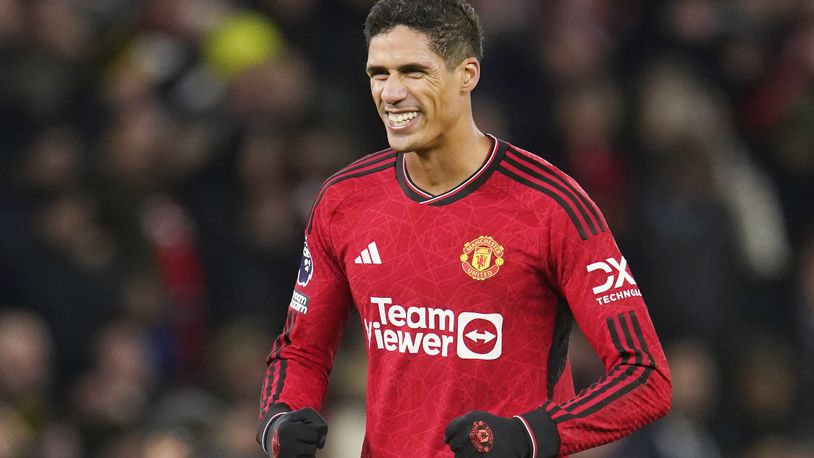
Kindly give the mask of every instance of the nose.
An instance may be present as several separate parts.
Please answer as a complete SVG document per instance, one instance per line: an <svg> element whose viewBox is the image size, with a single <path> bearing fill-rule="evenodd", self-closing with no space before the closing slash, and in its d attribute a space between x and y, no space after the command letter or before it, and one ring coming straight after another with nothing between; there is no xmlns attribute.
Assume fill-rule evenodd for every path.
<svg viewBox="0 0 814 458"><path fill-rule="evenodd" d="M390 75L384 83L381 95L382 101L388 104L393 105L403 100L407 97L407 92L406 88L399 77L396 75Z"/></svg>

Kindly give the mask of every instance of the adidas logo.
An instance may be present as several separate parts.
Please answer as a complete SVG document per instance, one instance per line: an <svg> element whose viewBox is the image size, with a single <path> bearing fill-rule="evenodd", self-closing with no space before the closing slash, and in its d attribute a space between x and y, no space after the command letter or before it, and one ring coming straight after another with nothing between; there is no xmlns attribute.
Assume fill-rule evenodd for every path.
<svg viewBox="0 0 814 458"><path fill-rule="evenodd" d="M355 264L382 264L382 262L375 242L371 242L366 249L362 250L360 256L357 256L355 260Z"/></svg>

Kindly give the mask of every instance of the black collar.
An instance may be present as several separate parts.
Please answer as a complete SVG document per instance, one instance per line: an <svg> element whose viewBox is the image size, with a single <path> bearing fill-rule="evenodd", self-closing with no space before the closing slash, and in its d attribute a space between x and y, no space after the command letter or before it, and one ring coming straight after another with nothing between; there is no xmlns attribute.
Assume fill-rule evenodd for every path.
<svg viewBox="0 0 814 458"><path fill-rule="evenodd" d="M436 195L424 191L411 180L407 171L404 153L398 153L395 164L397 179L404 193L413 200L421 204L436 206L449 204L461 199L475 191L487 180L500 164L507 149L507 144L493 136L486 134L492 139L492 149L481 166L467 178L459 184L446 192Z"/></svg>

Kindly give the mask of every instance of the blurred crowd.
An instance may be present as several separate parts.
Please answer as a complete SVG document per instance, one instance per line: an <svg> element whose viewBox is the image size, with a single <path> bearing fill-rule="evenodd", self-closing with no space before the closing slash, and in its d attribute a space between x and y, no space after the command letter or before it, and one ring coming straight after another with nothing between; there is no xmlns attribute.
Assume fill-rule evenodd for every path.
<svg viewBox="0 0 814 458"><path fill-rule="evenodd" d="M259 457L254 435L264 358L284 318L299 261L304 223L320 182L344 164L387 145L371 100L364 70L366 50L361 28L372 0L0 0L0 458L149 457ZM473 101L479 127L539 154L574 176L600 205L630 263L666 349L674 379L673 413L624 441L578 455L581 457L814 458L814 169L814 4L809 0L474 0L487 34L483 75ZM353 317L335 367L325 413L331 429L325 457L357 457L364 425L364 342ZM571 357L579 389L602 374L599 362L578 332L572 339Z"/></svg>

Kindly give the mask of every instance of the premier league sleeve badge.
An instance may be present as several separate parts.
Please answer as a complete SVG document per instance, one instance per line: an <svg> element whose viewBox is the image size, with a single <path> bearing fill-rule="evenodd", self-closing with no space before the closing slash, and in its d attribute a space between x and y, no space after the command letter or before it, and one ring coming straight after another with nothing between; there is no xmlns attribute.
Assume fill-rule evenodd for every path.
<svg viewBox="0 0 814 458"><path fill-rule="evenodd" d="M302 256L297 278L297 285L303 287L308 284L313 276L314 266L312 257L306 240L303 247Z"/></svg>

